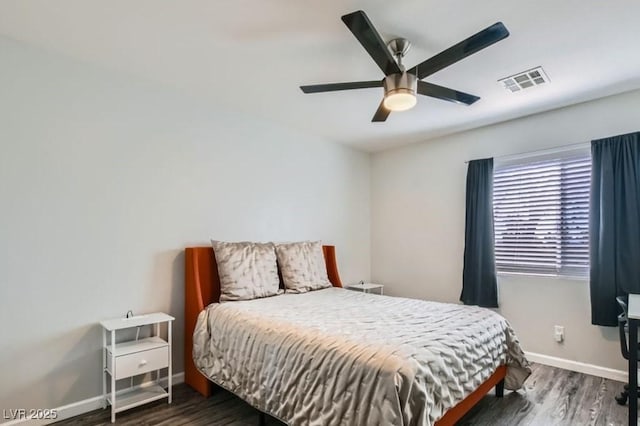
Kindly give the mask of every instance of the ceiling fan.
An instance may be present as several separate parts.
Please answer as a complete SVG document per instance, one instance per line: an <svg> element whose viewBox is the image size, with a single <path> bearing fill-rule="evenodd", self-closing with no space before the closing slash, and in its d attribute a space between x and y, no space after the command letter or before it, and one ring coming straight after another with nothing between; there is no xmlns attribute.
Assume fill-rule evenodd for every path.
<svg viewBox="0 0 640 426"><path fill-rule="evenodd" d="M384 122L392 111L403 111L412 108L417 102L416 93L423 95L467 105L471 105L481 98L473 95L423 81L428 76L507 37L510 33L500 21L415 66L407 71L402 63L402 59L410 48L410 42L402 38L393 39L386 44L363 11L356 11L341 17L342 20L384 73L385 77L381 80L311 85L300 86L303 93L313 93L379 87L384 87L384 97L373 117L372 122Z"/></svg>

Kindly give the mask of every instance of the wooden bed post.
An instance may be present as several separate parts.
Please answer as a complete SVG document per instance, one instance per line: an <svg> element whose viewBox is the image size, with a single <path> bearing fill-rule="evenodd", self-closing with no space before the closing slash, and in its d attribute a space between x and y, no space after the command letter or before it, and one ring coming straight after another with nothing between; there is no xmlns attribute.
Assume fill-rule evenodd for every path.
<svg viewBox="0 0 640 426"><path fill-rule="evenodd" d="M473 392L455 406L449 409L442 418L437 421L434 426L453 426L476 404L495 386L496 390L496 395L502 396L498 394L499 387L503 387L507 369L506 365L502 365L497 368L495 372Z"/></svg>
<svg viewBox="0 0 640 426"><path fill-rule="evenodd" d="M328 277L334 288L335 287L343 287L341 281L338 270L336 258L335 253L335 246L323 246L323 251L327 272Z"/></svg>
<svg viewBox="0 0 640 426"><path fill-rule="evenodd" d="M214 385L203 375L199 371L195 365L192 354L193 348L193 334L199 313L214 300L214 276L218 280L214 253L212 247L195 247L185 249L185 311L184 360L185 382L205 397L212 395ZM219 290L216 298L219 299Z"/></svg>
<svg viewBox="0 0 640 426"><path fill-rule="evenodd" d="M261 412L259 412L258 425L259 426L265 426L267 425L266 421L266 417L265 413Z"/></svg>
<svg viewBox="0 0 640 426"><path fill-rule="evenodd" d="M501 381L497 383L495 389L496 397L498 397L502 398L504 395L504 379L501 380Z"/></svg>

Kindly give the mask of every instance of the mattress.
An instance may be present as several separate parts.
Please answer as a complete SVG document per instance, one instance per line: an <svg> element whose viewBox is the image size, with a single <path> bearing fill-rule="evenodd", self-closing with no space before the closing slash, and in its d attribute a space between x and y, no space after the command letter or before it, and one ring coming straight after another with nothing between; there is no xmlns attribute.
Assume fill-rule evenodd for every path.
<svg viewBox="0 0 640 426"><path fill-rule="evenodd" d="M301 294L287 294L260 299L212 304L200 313L194 333L193 357L197 368L212 381L237 395L255 407L293 426L298 425L432 425L447 411L470 394L501 365L507 365L506 389L519 389L531 371L513 329L503 317L490 309L360 293L339 288L329 288Z"/></svg>

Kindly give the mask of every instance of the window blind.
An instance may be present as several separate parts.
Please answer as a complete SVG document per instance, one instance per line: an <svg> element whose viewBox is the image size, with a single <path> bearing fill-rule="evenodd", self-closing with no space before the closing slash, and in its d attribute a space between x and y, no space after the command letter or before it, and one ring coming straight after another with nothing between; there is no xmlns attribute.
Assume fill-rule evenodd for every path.
<svg viewBox="0 0 640 426"><path fill-rule="evenodd" d="M589 194L591 171L591 159L587 153L565 158L548 159L498 167L494 172L494 216L496 268L500 272L569 276L586 276L589 272L589 240L588 236Z"/></svg>

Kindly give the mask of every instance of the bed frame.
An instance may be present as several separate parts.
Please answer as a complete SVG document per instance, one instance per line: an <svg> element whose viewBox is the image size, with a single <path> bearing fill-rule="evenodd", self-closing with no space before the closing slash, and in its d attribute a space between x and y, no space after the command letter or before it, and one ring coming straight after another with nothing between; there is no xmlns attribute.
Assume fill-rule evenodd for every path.
<svg viewBox="0 0 640 426"><path fill-rule="evenodd" d="M185 249L185 329L184 334L185 382L205 397L212 395L215 385L197 370L192 355L193 335L199 313L212 303L219 301L220 293L220 284L215 257L212 247L190 247ZM504 378L506 374L506 366L499 366L495 372L472 393L458 404L446 412L442 418L436 422L435 426L453 426L461 418L495 386L497 396L502 398L504 390ZM334 246L322 246L329 280L334 287L343 287L338 272Z"/></svg>

